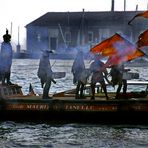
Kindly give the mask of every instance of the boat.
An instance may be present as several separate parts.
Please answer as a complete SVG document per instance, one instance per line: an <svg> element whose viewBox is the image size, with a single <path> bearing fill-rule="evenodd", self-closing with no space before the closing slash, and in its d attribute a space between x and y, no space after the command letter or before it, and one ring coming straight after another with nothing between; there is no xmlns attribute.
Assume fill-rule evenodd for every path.
<svg viewBox="0 0 148 148"><path fill-rule="evenodd" d="M123 124L147 124L148 122L147 118L148 112L148 81L142 82L136 82L128 82L128 85L132 85L136 88L136 85L145 86L145 89L139 92L129 92L125 95L121 93L118 100L115 99L115 92L108 92L109 100L106 100L105 96L103 92L96 93L95 100L90 100L90 96L89 92L90 88L90 85L87 85L85 89L85 98L75 99L75 89L65 91L54 94L49 94L53 99L42 99L42 94L35 94L32 90L25 96L22 91L22 87L16 84L10 85L4 85L0 84L0 120L26 121L42 121L59 122L57 123L64 122L71 122L94 123ZM96 87L101 87L98 83Z"/></svg>

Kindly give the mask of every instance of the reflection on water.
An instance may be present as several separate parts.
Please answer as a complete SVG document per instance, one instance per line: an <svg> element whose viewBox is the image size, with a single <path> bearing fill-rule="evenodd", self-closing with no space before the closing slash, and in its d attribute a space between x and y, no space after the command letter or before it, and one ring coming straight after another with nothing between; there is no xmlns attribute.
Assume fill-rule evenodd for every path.
<svg viewBox="0 0 148 148"><path fill-rule="evenodd" d="M0 122L0 148L12 148L16 147L30 148L81 148L132 148L148 148L148 126L134 125L99 125L79 124L75 123L71 124L56 124L45 122L47 123L28 123L30 122L19 123L8 121ZM23 88L24 93L28 93L28 87L31 82L36 92L41 93L42 91L39 80L37 76L37 72L39 60L30 60L24 59L22 60L15 60L13 61L11 78L12 82L20 84ZM51 66L53 62L53 71L66 71L66 77L61 79L57 79L57 84L52 84L51 92L56 92L66 90L75 87L72 83L72 79L71 68L72 61L63 61L53 60L51 62ZM131 67L131 69L136 71L140 73L140 80L148 80L148 68L136 67ZM129 89L133 90L136 88L131 88ZM86 62L88 67L89 62Z"/></svg>

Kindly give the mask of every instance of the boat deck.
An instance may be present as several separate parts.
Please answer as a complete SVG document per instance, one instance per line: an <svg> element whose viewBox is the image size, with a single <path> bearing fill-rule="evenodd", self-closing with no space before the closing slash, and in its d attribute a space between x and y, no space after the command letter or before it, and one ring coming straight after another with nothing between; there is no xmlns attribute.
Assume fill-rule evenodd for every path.
<svg viewBox="0 0 148 148"><path fill-rule="evenodd" d="M112 101L117 99L115 99L116 93L114 92L108 92L108 95L109 99L107 100L104 93L100 89L98 93L97 91L95 95L95 100L90 100L91 97L90 92L90 85L86 85L85 90L87 90L87 93L85 93L85 99L81 98L79 99L75 99L75 89L73 89L61 92L54 94L49 94L50 97L52 97L52 99L42 99L42 95L31 93L30 93L27 95L23 95L22 91L20 86L16 85L8 86L2 86L2 85L0 86L1 90L0 90L2 98L9 99L13 99L13 100L17 99L24 100L73 100L90 101ZM136 87L137 86L142 86L146 87L145 90L134 92L128 92L126 93L128 94L124 95L121 93L120 92L119 100L148 100L148 81L140 82L142 81L128 81L128 86L132 85L132 86ZM100 88L100 84L97 84L97 88ZM108 84L107 84L107 86L112 86Z"/></svg>
<svg viewBox="0 0 148 148"><path fill-rule="evenodd" d="M100 93L96 94L95 100L90 100L91 96L87 94L86 96L85 94L85 98L75 99L75 94L66 94L62 95L60 94L50 95L52 98L50 99L42 99L42 96L25 95L21 95L13 96L6 97L6 99L10 100L14 99L13 100L19 99L20 100L38 100L42 101L47 100L74 100L72 101L76 100L83 101L83 102L88 101L110 101L117 100L116 98L115 100L115 93L113 92L109 93L108 92L109 99L107 100L104 94L105 93ZM121 92L120 97L118 100L119 101L120 100L148 100L148 97L146 93L144 92L135 92L131 93L127 93L127 95L123 95Z"/></svg>

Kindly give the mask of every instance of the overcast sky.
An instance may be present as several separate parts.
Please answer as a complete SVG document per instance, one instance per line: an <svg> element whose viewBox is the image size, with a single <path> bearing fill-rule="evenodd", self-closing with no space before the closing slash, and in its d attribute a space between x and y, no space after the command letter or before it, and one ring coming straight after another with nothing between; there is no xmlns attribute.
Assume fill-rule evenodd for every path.
<svg viewBox="0 0 148 148"><path fill-rule="evenodd" d="M12 23L12 42L16 44L17 44L18 34L18 25L20 29L20 44L24 44L23 43L26 37L26 32L25 25L26 25L41 16L48 12L71 11L82 11L83 7L86 11L110 11L111 9L111 0L1 0L0 7L0 17L1 21L0 26L0 41L2 41L2 36L5 32L6 27L10 30L11 26L11 21ZM138 5L138 10L147 10L148 0L126 0L126 10L135 10L136 8L137 3ZM124 10L124 0L115 0L115 9L116 11L120 11Z"/></svg>

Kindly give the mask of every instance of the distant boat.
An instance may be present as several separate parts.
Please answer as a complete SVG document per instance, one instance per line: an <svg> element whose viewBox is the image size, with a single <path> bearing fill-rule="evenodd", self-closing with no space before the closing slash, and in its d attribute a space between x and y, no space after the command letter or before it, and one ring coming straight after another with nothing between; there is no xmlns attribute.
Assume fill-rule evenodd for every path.
<svg viewBox="0 0 148 148"><path fill-rule="evenodd" d="M13 53L13 58L18 59L24 59L31 58L29 53L23 52L17 52L19 53L15 52L17 53Z"/></svg>

